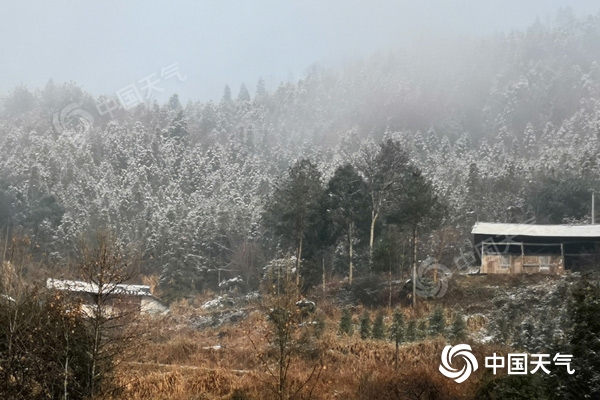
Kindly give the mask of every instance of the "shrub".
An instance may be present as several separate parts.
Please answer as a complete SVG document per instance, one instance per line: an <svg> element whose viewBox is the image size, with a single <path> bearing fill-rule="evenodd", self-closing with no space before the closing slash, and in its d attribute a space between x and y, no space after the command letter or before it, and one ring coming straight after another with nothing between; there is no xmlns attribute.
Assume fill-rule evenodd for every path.
<svg viewBox="0 0 600 400"><path fill-rule="evenodd" d="M423 319L418 321L416 332L416 339L418 340L422 340L426 338L428 333L428 329L427 320Z"/></svg>
<svg viewBox="0 0 600 400"><path fill-rule="evenodd" d="M446 321L445 320L444 312L442 308L438 306L434 310L429 319L429 335L432 336L443 335L445 330Z"/></svg>
<svg viewBox="0 0 600 400"><path fill-rule="evenodd" d="M385 283L378 275L373 274L356 280L351 287L352 296L361 304L367 307L374 307L386 304L386 298L384 289L386 288Z"/></svg>
<svg viewBox="0 0 600 400"><path fill-rule="evenodd" d="M267 350L259 353L257 357L269 378L266 383L271 391L281 400L285 400L297 395L301 395L303 391L316 384L321 368L321 361L320 346L315 333L315 324L304 324L302 320L302 312L297 306L297 300L300 296L300 291L291 268L288 266L283 276L268 276L265 280L262 297L262 307L267 318L267 333L264 337L267 343ZM308 364L309 378L300 381L294 380L290 373L296 365L303 362Z"/></svg>
<svg viewBox="0 0 600 400"><path fill-rule="evenodd" d="M379 312L376 317L373 326L372 332L372 336L374 339L381 340L385 338L385 330L384 317L383 312Z"/></svg>
<svg viewBox="0 0 600 400"><path fill-rule="evenodd" d="M339 333L343 335L347 335L351 336L354 332L354 330L351 311L347 308L343 310L340 322L339 329Z"/></svg>
<svg viewBox="0 0 600 400"><path fill-rule="evenodd" d="M417 332L416 321L414 320L410 320L407 326L405 336L405 340L408 342L413 342L417 340Z"/></svg>
<svg viewBox="0 0 600 400"><path fill-rule="evenodd" d="M243 390L235 388L230 397L230 400L248 400L249 398Z"/></svg>
<svg viewBox="0 0 600 400"><path fill-rule="evenodd" d="M466 324L463 317L462 313L457 312L454 316L449 335L452 340L456 342L463 341L466 337Z"/></svg>
<svg viewBox="0 0 600 400"><path fill-rule="evenodd" d="M359 383L355 397L358 400L414 400L434 399L455 400L466 398L461 392L463 388L441 375L435 368L438 365L422 365L400 373L396 371L382 369L376 373L367 373L362 376Z"/></svg>
<svg viewBox="0 0 600 400"><path fill-rule="evenodd" d="M370 316L368 310L365 309L365 310L362 316L360 326L360 334L362 340L367 339L371 337L371 323Z"/></svg>
<svg viewBox="0 0 600 400"><path fill-rule="evenodd" d="M24 398L31 399L64 398L81 399L90 394L90 385L88 372L91 366L89 335L85 325L84 316L77 304L67 301L58 294L25 291L18 296L16 301L11 301L6 304L0 304L0 398Z"/></svg>
<svg viewBox="0 0 600 400"><path fill-rule="evenodd" d="M397 310L394 312L392 324L390 328L390 339L396 343L397 345L401 343L405 340L405 334L408 332L405 332L404 314L399 310ZM411 321L413 325L413 332L414 330L414 321Z"/></svg>
<svg viewBox="0 0 600 400"><path fill-rule="evenodd" d="M399 309L394 312L392 325L390 328L390 336L391 340L395 343L395 353L394 364L397 369L398 363L399 345L404 339L405 332L404 319L403 313Z"/></svg>
<svg viewBox="0 0 600 400"><path fill-rule="evenodd" d="M477 400L494 400L518 398L518 399L545 400L550 398L546 393L544 377L538 374L528 375L507 375L488 381L481 386L476 395Z"/></svg>

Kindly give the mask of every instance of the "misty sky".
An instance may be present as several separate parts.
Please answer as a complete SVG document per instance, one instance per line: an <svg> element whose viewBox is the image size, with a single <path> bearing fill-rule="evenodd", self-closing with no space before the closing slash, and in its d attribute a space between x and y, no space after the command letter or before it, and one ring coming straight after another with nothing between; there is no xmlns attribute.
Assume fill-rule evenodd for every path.
<svg viewBox="0 0 600 400"><path fill-rule="evenodd" d="M253 91L258 77L264 77L269 87L274 89L280 81L301 78L308 67L314 63L331 66L381 50L407 45L425 35L478 35L526 28L538 18L543 22L553 20L559 7L570 6L577 16L599 13L600 6L596 0L504 0L366 1L350 0L328 1L309 0L297 1L278 0L260 1L171 1L157 2L106 0L99 2L67 0L43 1L3 2L0 27L0 95L22 83L30 88L43 87L50 77L56 82L72 80L94 95L111 94L132 83L142 86L138 81L153 73L160 79L161 68L178 63L180 73L188 78L183 83L174 77L157 84L164 92L154 96L161 101L176 91L183 101L220 99L225 84L229 84L235 97L242 81Z"/></svg>

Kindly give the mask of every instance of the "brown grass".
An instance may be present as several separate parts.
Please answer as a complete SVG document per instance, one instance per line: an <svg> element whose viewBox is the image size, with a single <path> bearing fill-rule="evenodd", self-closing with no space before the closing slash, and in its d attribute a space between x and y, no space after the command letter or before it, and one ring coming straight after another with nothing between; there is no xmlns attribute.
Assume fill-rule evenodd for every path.
<svg viewBox="0 0 600 400"><path fill-rule="evenodd" d="M118 398L125 398L133 400L152 399L218 399L231 394L235 387L242 385L243 377L224 369L211 370L187 368L150 367L144 366L135 369L131 368L121 371L118 377L118 382L125 390Z"/></svg>
<svg viewBox="0 0 600 400"><path fill-rule="evenodd" d="M180 316L170 317L150 326L148 335L150 339L138 359L122 365L118 374L118 383L124 388L118 399L246 399L268 400L273 398L273 382L256 356L265 349L267 325L263 314L254 310L245 320L234 326L225 326L213 329L197 330L181 323ZM440 338L401 346L399 354L399 369L395 369L395 347L390 341L361 340L356 333L351 337L338 337L337 332L341 310L331 306L318 307L326 316L327 328L321 339L322 365L318 378L301 391L297 399L373 399L472 399L485 371L483 366L466 382L459 385L441 375L438 370L440 357L446 342ZM298 386L305 380L315 364L314 360L298 358L291 367L291 379ZM495 351L502 353L505 349L470 343L479 360ZM424 306L419 310L405 309L406 320L425 316L432 305ZM473 320L468 324L471 330L480 329L486 321ZM362 307L355 307L355 318L362 314ZM389 325L392 314L390 310L384 310Z"/></svg>

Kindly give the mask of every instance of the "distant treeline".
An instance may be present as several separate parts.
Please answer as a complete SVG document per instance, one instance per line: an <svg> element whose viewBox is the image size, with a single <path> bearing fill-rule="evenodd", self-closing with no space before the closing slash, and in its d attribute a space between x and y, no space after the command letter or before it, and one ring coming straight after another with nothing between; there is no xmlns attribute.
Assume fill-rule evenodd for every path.
<svg viewBox="0 0 600 400"><path fill-rule="evenodd" d="M3 234L32 236L31 251L56 273L66 268L81 236L107 225L115 230L122 242L134 247L143 259L143 274L160 275L163 292L177 297L209 287L216 288L219 280L241 275L249 286L256 285L263 267L277 257L300 256L316 275L325 263L328 274L348 275L351 259L358 274L370 270L404 272L411 261L413 236L420 238L417 259L430 255L450 264L475 220L516 222L535 217L538 223L589 222L591 189L600 189L598 164L600 128L600 16L578 19L564 9L552 24L535 23L527 30L475 40L420 43L409 50L399 50L355 61L335 71L312 67L303 79L268 91L261 79L251 95L244 85L235 97L227 87L221 101L182 105L176 95L163 105L151 103L101 114L96 105L108 99L92 97L74 83L50 83L36 91L21 85L3 97L0 115L0 224ZM312 227L283 225L293 213L303 210L278 208L284 196L281 185L290 182L299 168L320 185L292 197L291 201L312 193L324 215L310 217L328 226ZM392 170L404 180L378 204L371 195L387 173L376 163L369 165L386 146L406 159ZM422 192L432 199L432 214L412 222L408 216L422 215L411 206ZM349 200L341 194L367 193ZM308 284L319 280L305 272ZM64 111L73 103L77 110Z"/></svg>

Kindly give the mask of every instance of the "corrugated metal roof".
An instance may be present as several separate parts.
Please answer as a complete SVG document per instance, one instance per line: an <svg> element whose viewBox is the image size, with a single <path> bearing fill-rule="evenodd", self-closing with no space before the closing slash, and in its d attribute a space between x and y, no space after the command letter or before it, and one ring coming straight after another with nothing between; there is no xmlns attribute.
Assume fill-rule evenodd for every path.
<svg viewBox="0 0 600 400"><path fill-rule="evenodd" d="M64 280L48 278L47 281L47 288L75 292L98 293L98 288L97 284L80 281L68 280ZM106 292L111 292L114 294L123 294L137 296L151 296L149 285L147 285L118 284L113 286L109 285L103 290Z"/></svg>
<svg viewBox="0 0 600 400"><path fill-rule="evenodd" d="M600 237L600 224L588 225L546 225L524 224L494 223L477 222L472 229L472 234L483 234L499 236L528 236L551 237Z"/></svg>

